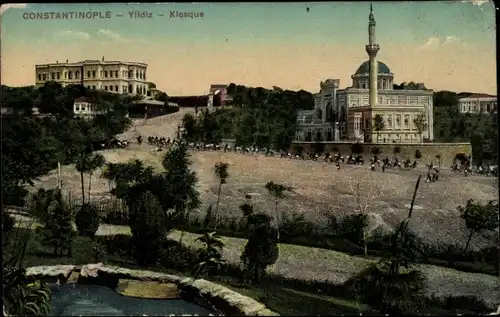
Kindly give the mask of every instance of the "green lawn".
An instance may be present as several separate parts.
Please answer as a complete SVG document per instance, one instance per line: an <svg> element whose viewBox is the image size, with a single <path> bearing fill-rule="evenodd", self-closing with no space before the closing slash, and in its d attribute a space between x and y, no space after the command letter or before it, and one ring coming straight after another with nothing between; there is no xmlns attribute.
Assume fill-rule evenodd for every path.
<svg viewBox="0 0 500 317"><path fill-rule="evenodd" d="M358 303L354 300L341 299L323 295L310 293L274 285L267 286L266 289L262 288L243 286L232 283L222 283L227 287L246 296L253 298L265 304L270 309L287 316L333 315L366 313L370 311L368 306L363 304Z"/></svg>

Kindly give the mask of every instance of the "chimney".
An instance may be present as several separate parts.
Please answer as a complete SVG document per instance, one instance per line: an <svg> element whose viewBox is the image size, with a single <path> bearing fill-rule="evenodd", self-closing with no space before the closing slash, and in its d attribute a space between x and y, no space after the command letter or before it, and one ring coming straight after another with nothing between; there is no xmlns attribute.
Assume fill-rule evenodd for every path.
<svg viewBox="0 0 500 317"><path fill-rule="evenodd" d="M58 64L58 61L56 61L56 64Z"/></svg>
<svg viewBox="0 0 500 317"><path fill-rule="evenodd" d="M70 60L66 59L66 63L70 62L68 61Z"/></svg>
<svg viewBox="0 0 500 317"><path fill-rule="evenodd" d="M104 62L104 56L102 56L102 62Z"/></svg>

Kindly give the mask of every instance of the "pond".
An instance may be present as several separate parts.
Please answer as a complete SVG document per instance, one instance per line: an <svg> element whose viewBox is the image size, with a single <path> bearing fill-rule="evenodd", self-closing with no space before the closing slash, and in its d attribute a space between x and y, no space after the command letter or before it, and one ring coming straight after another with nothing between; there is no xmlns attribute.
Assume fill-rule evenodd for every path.
<svg viewBox="0 0 500 317"><path fill-rule="evenodd" d="M61 286L51 285L52 295L52 305L51 316L141 316L145 315L150 316L187 315L198 315L205 316L214 314L205 308L189 302L180 299L168 300L142 299L123 296L119 294L112 289L104 286L81 284L66 284Z"/></svg>

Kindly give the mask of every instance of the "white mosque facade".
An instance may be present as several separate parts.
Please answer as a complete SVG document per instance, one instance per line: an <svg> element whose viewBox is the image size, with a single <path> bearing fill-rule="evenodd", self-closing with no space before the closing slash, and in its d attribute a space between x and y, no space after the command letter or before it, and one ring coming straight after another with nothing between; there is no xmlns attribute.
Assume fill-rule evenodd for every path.
<svg viewBox="0 0 500 317"><path fill-rule="evenodd" d="M377 143L415 143L433 140L433 91L424 88L417 90L411 89L393 89L394 81L394 75L387 65L375 59L380 46L375 41L375 19L370 8L369 25L369 44L365 46L370 59L362 63L352 77L352 85L344 89L339 89L340 79L328 79L320 84L320 92L314 95L315 99L314 110L306 110L298 112L296 141L353 141ZM383 128L373 123L376 115L383 120Z"/></svg>

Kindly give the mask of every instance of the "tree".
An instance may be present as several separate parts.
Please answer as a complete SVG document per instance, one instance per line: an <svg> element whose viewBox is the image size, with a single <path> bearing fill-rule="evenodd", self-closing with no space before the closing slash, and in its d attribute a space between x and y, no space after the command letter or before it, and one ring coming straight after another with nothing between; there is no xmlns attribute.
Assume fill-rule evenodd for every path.
<svg viewBox="0 0 500 317"><path fill-rule="evenodd" d="M85 237L93 238L99 227L100 223L100 216L99 211L96 205L89 203L84 203L78 210L75 217L75 222L79 235Z"/></svg>
<svg viewBox="0 0 500 317"><path fill-rule="evenodd" d="M90 198L91 192L92 176L93 172L98 169L103 167L106 163L105 157L100 154L94 154L91 158L89 162L88 168L89 178L89 200Z"/></svg>
<svg viewBox="0 0 500 317"><path fill-rule="evenodd" d="M373 127L376 132L377 130L377 144L379 141L380 131L381 131L385 129L385 124L384 119L381 114L376 114L374 118Z"/></svg>
<svg viewBox="0 0 500 317"><path fill-rule="evenodd" d="M217 236L215 232L206 233L194 240L203 243L203 247L198 250L198 263L197 268L194 275L195 278L199 276L203 271L218 270L225 262L222 257L222 251L224 244L222 240Z"/></svg>
<svg viewBox="0 0 500 317"><path fill-rule="evenodd" d="M279 200L285 198L285 194L286 192L290 192L293 190L292 187L286 186L281 184L277 184L271 181L266 184L265 187L268 191L268 192L275 200L275 210L276 224L276 228L279 228L280 221L279 216L278 210L278 206ZM279 229L278 229L277 234L277 238L279 242Z"/></svg>
<svg viewBox="0 0 500 317"><path fill-rule="evenodd" d="M378 155L382 153L381 148L377 147L373 147L375 148L372 148L371 153L374 155Z"/></svg>
<svg viewBox="0 0 500 317"><path fill-rule="evenodd" d="M357 209L356 210L357 214L360 215L359 220L360 229L362 232L362 239L364 247L364 254L367 255L368 249L368 237L370 233L367 222L368 212L373 203L381 196L384 188L383 182L377 182L371 174L367 174L363 180L361 177L355 177L350 179L349 184L350 193L354 196Z"/></svg>
<svg viewBox="0 0 500 317"><path fill-rule="evenodd" d="M416 254L413 242L411 239L413 237L408 229L408 223L411 217L421 177L419 175L416 185L407 218L403 220L391 236L390 256L382 259L377 263L372 264L365 270L348 282L353 289L357 296L361 297L363 301L384 314L399 315L413 313L421 308L424 303L424 286L425 280L421 272L414 268L415 258ZM405 267L405 272L400 269Z"/></svg>
<svg viewBox="0 0 500 317"><path fill-rule="evenodd" d="M427 122L425 116L423 112L421 112L415 117L414 122L415 127L420 137L420 142L423 142L423 137L422 135L423 131L427 130Z"/></svg>
<svg viewBox="0 0 500 317"><path fill-rule="evenodd" d="M186 113L183 118L183 121L182 126L183 126L185 130L184 129L185 135L184 133L185 138L189 141L196 141L199 137L199 128L197 124L196 118L190 113Z"/></svg>
<svg viewBox="0 0 500 317"><path fill-rule="evenodd" d="M361 143L357 142L351 145L351 150L352 154L362 154L364 151L363 145Z"/></svg>
<svg viewBox="0 0 500 317"><path fill-rule="evenodd" d="M61 191L58 189L51 189L45 197L42 194L40 199L43 200L40 206L45 210L39 212L44 215L41 219L44 226L38 229L42 237L43 244L53 248L53 254L56 256L61 256L66 250L68 256L71 256L72 250L72 244L75 234L73 230L72 223L73 217L71 208L64 203ZM37 196L33 197L36 201Z"/></svg>
<svg viewBox="0 0 500 317"><path fill-rule="evenodd" d="M217 197L216 211L215 216L215 221L214 230L216 230L218 225L219 219L219 208L220 198L222 186L224 184L226 184L228 176L229 176L228 171L228 163L220 162L218 162L215 166L215 173L216 175L219 179L219 185Z"/></svg>
<svg viewBox="0 0 500 317"><path fill-rule="evenodd" d="M414 154L415 159L420 159L422 156L421 151L420 153L419 149L416 149L415 152L415 156Z"/></svg>
<svg viewBox="0 0 500 317"><path fill-rule="evenodd" d="M460 216L465 222L467 229L470 231L465 248L464 249L464 253L467 252L470 242L474 234L482 231L493 230L498 228L498 204L491 201L484 205L479 204L481 203L476 203L471 199L469 199L465 206L459 206L458 211L460 212Z"/></svg>
<svg viewBox="0 0 500 317"><path fill-rule="evenodd" d="M483 163L484 155L483 143L485 142L483 134L479 132L474 132L471 138L472 154L473 160L475 164L480 165Z"/></svg>
<svg viewBox="0 0 500 317"><path fill-rule="evenodd" d="M165 238L168 231L165 226L165 221L163 209L157 197L147 190L146 192L140 194L130 207L130 224L132 235L133 248L136 259L140 265L149 264L154 264L160 258L161 252L161 243Z"/></svg>
<svg viewBox="0 0 500 317"><path fill-rule="evenodd" d="M279 255L278 244L278 230L271 225L271 217L265 214L260 213L256 214L251 214L248 218L249 235L247 243L241 256L241 258L245 266L246 271L252 274L254 283L259 284L261 276L266 273L265 272L266 267L273 264L277 261Z"/></svg>
<svg viewBox="0 0 500 317"><path fill-rule="evenodd" d="M401 148L399 146L395 146L397 147L394 147L393 152L394 156L394 160L398 159L397 158L397 153L398 155L401 151Z"/></svg>

